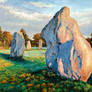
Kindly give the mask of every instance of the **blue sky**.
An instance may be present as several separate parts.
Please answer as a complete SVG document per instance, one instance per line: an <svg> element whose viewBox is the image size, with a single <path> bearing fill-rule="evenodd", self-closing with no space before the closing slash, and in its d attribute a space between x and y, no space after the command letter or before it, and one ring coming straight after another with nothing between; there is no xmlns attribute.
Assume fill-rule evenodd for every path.
<svg viewBox="0 0 92 92"><path fill-rule="evenodd" d="M80 29L83 35L85 36L89 36L92 31L92 0L0 0L0 26L1 26L3 31L5 31L6 30L11 32L12 33L16 32L14 31L20 32L18 31L22 28L24 28L30 37L32 37L32 35L36 33L41 32L42 28L46 25L56 12L62 8L64 6L68 6L70 8L71 12L71 16L76 19L80 27Z"/></svg>

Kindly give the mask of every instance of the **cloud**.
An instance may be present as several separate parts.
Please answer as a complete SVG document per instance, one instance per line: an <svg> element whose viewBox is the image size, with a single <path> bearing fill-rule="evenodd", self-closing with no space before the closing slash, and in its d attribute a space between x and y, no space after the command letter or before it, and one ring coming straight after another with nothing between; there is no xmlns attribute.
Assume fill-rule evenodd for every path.
<svg viewBox="0 0 92 92"><path fill-rule="evenodd" d="M0 5L0 22L1 20L0 25L2 27L3 31L6 30L12 33L17 32L22 28L24 28L30 37L32 38L32 35L38 32L41 32L42 28L46 25L51 17L50 15L46 14L42 14L35 12L30 12L29 10L29 12L23 9L23 12L18 6L18 9L12 6L7 6L9 5L5 6L7 5L2 6L4 5ZM29 16L31 15L32 17Z"/></svg>
<svg viewBox="0 0 92 92"><path fill-rule="evenodd" d="M40 2L36 2L31 1L30 3L26 1L26 3L25 3L21 0L16 0L15 1L4 3L6 4L0 3L0 26L2 26L4 30L8 30L13 33L14 31L18 31L22 28L23 28L28 31L26 32L31 35L37 32L41 32L42 29L48 22L53 16L56 11L57 13L57 10L63 6L63 3L65 6L68 1L66 0L60 0L62 1L56 0L50 0L48 1L48 0L44 2L41 2L38 0L36 0ZM91 18L92 14L92 9L88 8L90 9L85 8L88 10L83 9L79 10L81 9L76 9L73 11L72 12L72 17L77 20L80 27L81 31L84 35L89 35L92 31L89 29L92 29L91 25L92 23L92 16ZM0 0L0 2L7 1L5 0ZM17 1L17 5L15 2ZM23 3L19 2L21 1ZM50 1L51 1L53 2L48 2ZM57 2L58 1L60 2Z"/></svg>
<svg viewBox="0 0 92 92"><path fill-rule="evenodd" d="M8 0L0 0L0 3L4 3Z"/></svg>
<svg viewBox="0 0 92 92"><path fill-rule="evenodd" d="M71 16L75 18L73 19L76 19L80 27L80 29L82 33L85 37L87 37L92 33L91 28L92 30L92 16L91 18L92 14L92 11L91 13L92 9L92 8L87 9L86 7L86 9L73 12L72 12Z"/></svg>
<svg viewBox="0 0 92 92"><path fill-rule="evenodd" d="M92 33L92 21L90 24L86 24L81 26L80 27L81 32L85 35L88 36Z"/></svg>
<svg viewBox="0 0 92 92"><path fill-rule="evenodd" d="M89 9L87 9L83 11L72 12L71 16L75 18L78 22L78 23L80 26L84 26L90 24L92 21L92 16L91 18L92 14L92 11L91 13L92 9L87 10Z"/></svg>
<svg viewBox="0 0 92 92"><path fill-rule="evenodd" d="M52 4L48 4L41 2L32 2L31 0L30 4L36 7L43 8L50 8L54 6Z"/></svg>
<svg viewBox="0 0 92 92"><path fill-rule="evenodd" d="M1 5L0 8L2 8L8 10L8 12L20 18L28 20L33 20L40 21L44 19L45 18L50 18L53 17L49 14L43 14L35 12L33 13L29 12L25 12L13 7L9 6L7 6Z"/></svg>
<svg viewBox="0 0 92 92"><path fill-rule="evenodd" d="M22 26L20 27L24 26L22 27L28 27L30 25L28 23L24 22L12 22L8 21L7 23L5 22L2 24L5 26Z"/></svg>
<svg viewBox="0 0 92 92"><path fill-rule="evenodd" d="M91 15L92 15L92 9L91 9L87 11L85 10L86 11L82 11L72 12L71 15L77 17L85 17Z"/></svg>

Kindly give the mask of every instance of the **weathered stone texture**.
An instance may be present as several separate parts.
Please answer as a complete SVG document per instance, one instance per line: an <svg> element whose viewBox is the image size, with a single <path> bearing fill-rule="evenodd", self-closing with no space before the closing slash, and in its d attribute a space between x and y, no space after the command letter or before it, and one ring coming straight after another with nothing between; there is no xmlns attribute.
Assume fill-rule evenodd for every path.
<svg viewBox="0 0 92 92"><path fill-rule="evenodd" d="M79 27L77 23L70 15L70 9L68 7L64 7L59 11L58 11L55 15L50 21L43 29L41 33L41 36L45 41L47 45L47 50L45 55L46 59L46 62L48 69L61 75L62 76L66 76L68 78L74 78L72 79L87 81L89 77L92 72L92 49L90 45L85 39L82 35L80 31Z"/></svg>
<svg viewBox="0 0 92 92"><path fill-rule="evenodd" d="M23 36L19 33L15 32L13 36L13 38L11 46L10 57L22 57L25 49L25 42Z"/></svg>

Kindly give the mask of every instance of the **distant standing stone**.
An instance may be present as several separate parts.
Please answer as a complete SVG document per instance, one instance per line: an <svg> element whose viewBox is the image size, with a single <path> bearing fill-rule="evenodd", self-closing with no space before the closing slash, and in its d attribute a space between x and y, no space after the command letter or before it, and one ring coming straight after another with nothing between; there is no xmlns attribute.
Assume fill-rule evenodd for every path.
<svg viewBox="0 0 92 92"><path fill-rule="evenodd" d="M15 32L13 36L13 38L11 46L10 57L18 57L18 58L23 56L23 55L25 48L25 42L23 37L22 34Z"/></svg>
<svg viewBox="0 0 92 92"><path fill-rule="evenodd" d="M39 40L39 49L42 49L42 40Z"/></svg>
<svg viewBox="0 0 92 92"><path fill-rule="evenodd" d="M31 49L31 45L30 41L27 41L27 43L26 50L30 50Z"/></svg>

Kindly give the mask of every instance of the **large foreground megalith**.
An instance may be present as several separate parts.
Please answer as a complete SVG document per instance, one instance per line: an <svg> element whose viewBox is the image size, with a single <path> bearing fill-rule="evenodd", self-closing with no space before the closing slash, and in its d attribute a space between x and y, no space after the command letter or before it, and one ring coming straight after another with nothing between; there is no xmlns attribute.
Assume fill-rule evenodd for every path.
<svg viewBox="0 0 92 92"><path fill-rule="evenodd" d="M41 36L45 41L47 45L47 50L45 55L46 61L46 62L48 69L59 74L68 78L72 78L76 80L80 80L87 81L92 72L92 49L90 45L85 39L82 35L80 31L79 27L77 23L70 15L70 9L68 7L65 7L61 8L49 22L43 29L41 33Z"/></svg>

